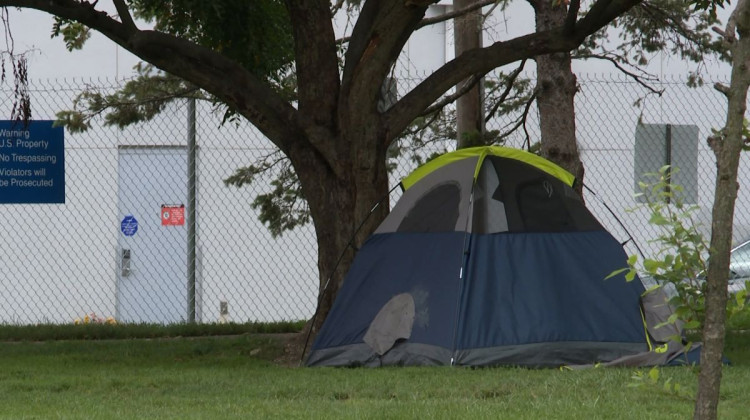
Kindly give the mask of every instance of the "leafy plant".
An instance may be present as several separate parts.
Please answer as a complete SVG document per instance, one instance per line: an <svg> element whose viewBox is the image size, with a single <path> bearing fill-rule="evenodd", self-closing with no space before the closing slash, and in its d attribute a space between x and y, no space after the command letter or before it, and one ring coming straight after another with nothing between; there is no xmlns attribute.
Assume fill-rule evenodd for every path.
<svg viewBox="0 0 750 420"><path fill-rule="evenodd" d="M73 321L75 325L86 324L101 324L114 325L118 322L112 317L106 317L99 316L92 312L89 314L85 314L83 318L77 318Z"/></svg>
<svg viewBox="0 0 750 420"><path fill-rule="evenodd" d="M671 177L678 170L667 165L659 169L658 173L651 173L645 175L656 180L652 183L640 182L639 186L643 192L638 194L646 200L644 205L649 211L649 223L660 230L660 234L653 242L660 244L660 248L653 258L644 258L640 264L636 255L629 256L627 268L615 271L611 276L625 272L626 280L632 281L638 274L652 280L654 284L648 291L660 287L672 292L668 302L675 310L666 323L684 322L683 328L689 330L699 330L705 318L705 297L709 247L693 215L698 210L698 206L685 204L683 197L683 188L671 182ZM730 317L743 310L747 296L747 289L734 294L727 307L727 316Z"/></svg>
<svg viewBox="0 0 750 420"><path fill-rule="evenodd" d="M636 370L631 377L631 381L627 386L633 388L648 389L673 395L677 397L693 401L694 395L679 383L673 381L673 378L662 375L662 370L658 367L653 367L647 372L640 370Z"/></svg>

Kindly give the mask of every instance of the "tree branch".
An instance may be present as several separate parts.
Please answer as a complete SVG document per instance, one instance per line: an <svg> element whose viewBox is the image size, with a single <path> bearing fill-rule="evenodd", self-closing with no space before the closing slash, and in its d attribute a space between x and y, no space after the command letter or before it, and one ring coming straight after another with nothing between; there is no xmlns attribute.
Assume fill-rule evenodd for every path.
<svg viewBox="0 0 750 420"><path fill-rule="evenodd" d="M499 98L488 113L485 119L485 122L489 122L489 121L494 115L497 111L501 104L505 101L512 90L512 88L518 76L519 76L523 69L527 60L525 58L518 67L511 73L506 81L505 89Z"/></svg>
<svg viewBox="0 0 750 420"><path fill-rule="evenodd" d="M731 90L730 87L718 82L714 84L714 89L718 91L728 98L731 94Z"/></svg>
<svg viewBox="0 0 750 420"><path fill-rule="evenodd" d="M484 75L496 68L524 59L540 55L572 50L580 45L586 37L594 33L609 23L616 17L638 4L642 0L598 0L592 8L593 14L589 13L577 22L572 33L565 32L563 27L558 27L548 31L537 32L505 41L497 42L487 47L468 51L439 68L403 97L382 116L385 131L391 133L399 133L426 108L456 84L472 75ZM392 142L394 138L388 138L386 144Z"/></svg>
<svg viewBox="0 0 750 420"><path fill-rule="evenodd" d="M675 17L657 5L649 1L645 1L639 5L640 9L649 14L648 17L655 20L658 19L662 20L667 28L670 28L680 36L694 43L699 43L702 41L696 38L690 29L685 26L684 23L674 18Z"/></svg>
<svg viewBox="0 0 750 420"><path fill-rule="evenodd" d="M342 160L337 158L336 144L332 141L339 97L340 85L338 59L329 1L314 1L290 0L287 4L292 24L295 46L297 89L297 107L299 111L300 124L305 131L325 129L329 132L321 135L310 136L309 139L336 173L343 174Z"/></svg>
<svg viewBox="0 0 750 420"><path fill-rule="evenodd" d="M435 111L430 117L429 119L419 126L412 130L406 130L401 133L399 137L404 137L413 135L422 131L431 126L440 116L439 112ZM424 114L427 115L429 114Z"/></svg>
<svg viewBox="0 0 750 420"><path fill-rule="evenodd" d="M282 150L288 149L293 141L304 138L297 118L297 111L277 93L236 62L210 49L186 40L161 32L146 30L138 30L114 19L105 12L93 9L89 3L83 3L73 0L0 0L0 7L14 7L39 10L66 19L76 21L97 31L129 51L165 71L201 87L229 105L252 123Z"/></svg>
<svg viewBox="0 0 750 420"><path fill-rule="evenodd" d="M452 94L445 97L439 101L433 104L426 109L421 113L421 117L422 116L428 115L438 111L446 106L451 103L452 103L465 94L470 90L481 80L482 76L472 76L463 83L461 87L457 91Z"/></svg>
<svg viewBox="0 0 750 420"><path fill-rule="evenodd" d="M358 106L358 113L340 112L338 121L342 130L353 130L366 125L374 119L382 118L377 106L383 82L389 74L392 64L396 61L409 38L424 15L428 5L437 1L393 0L365 1L353 30L345 57L339 100L339 110L345 110ZM453 86L449 86L425 103L410 116L412 120L444 93ZM400 131L408 127L408 123L399 127ZM366 149L377 145L361 145ZM465 75L462 79L468 78L472 73ZM389 128L383 126L384 131Z"/></svg>
<svg viewBox="0 0 750 420"><path fill-rule="evenodd" d="M566 16L564 25L566 33L572 34L574 30L577 19L578 12L580 8L580 0L572 0L569 6L568 12Z"/></svg>
<svg viewBox="0 0 750 420"><path fill-rule="evenodd" d="M336 0L336 3L332 5L330 10L332 15L335 15L343 6L345 2L345 0Z"/></svg>
<svg viewBox="0 0 750 420"><path fill-rule="evenodd" d="M127 5L126 5L124 0L114 0L114 4L115 6L121 21L125 26L132 30L136 30L138 29L134 22Z"/></svg>
<svg viewBox="0 0 750 420"><path fill-rule="evenodd" d="M524 143L530 147L530 135L526 126L526 124L531 106L536 99L537 95L537 91L535 90L530 97L525 105L524 109L522 113L513 125L507 131L503 133L498 136L498 140L503 140L515 132L518 128L523 127L525 135L525 139Z"/></svg>
<svg viewBox="0 0 750 420"><path fill-rule="evenodd" d="M631 78L640 85L651 92L660 96L664 93L664 89L657 89L649 85L645 80L652 81L658 81L658 79L654 76L646 74L646 77L635 73L627 69L613 57L605 55L595 54L583 54L579 55L572 55L572 58L577 59L595 59L608 61L614 65L620 72Z"/></svg>
<svg viewBox="0 0 750 420"><path fill-rule="evenodd" d="M587 36L597 31L609 23L629 10L636 5L641 4L643 0L597 0L582 19L579 19L575 26L573 34L580 36L582 35L581 42Z"/></svg>
<svg viewBox="0 0 750 420"><path fill-rule="evenodd" d="M736 36L739 28L737 27L738 23L738 13L741 13L744 9L744 4L747 0L739 0L736 7L731 14L727 22L724 32L724 38L730 45L736 41Z"/></svg>
<svg viewBox="0 0 750 420"><path fill-rule="evenodd" d="M489 5L498 3L501 0L480 0L471 5L461 9L430 18L425 18L420 21L417 26L416 29L442 22L450 20Z"/></svg>

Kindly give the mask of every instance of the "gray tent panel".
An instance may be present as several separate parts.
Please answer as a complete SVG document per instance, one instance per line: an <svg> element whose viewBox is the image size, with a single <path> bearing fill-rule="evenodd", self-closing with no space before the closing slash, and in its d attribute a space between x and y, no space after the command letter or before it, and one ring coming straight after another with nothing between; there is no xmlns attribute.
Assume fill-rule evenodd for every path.
<svg viewBox="0 0 750 420"><path fill-rule="evenodd" d="M668 302L669 298L662 288L660 287L647 292L641 299L642 308L648 332L653 339L659 342L664 343L674 339L676 337L682 337L682 332L684 323L679 320L672 323L666 323L671 315L675 312Z"/></svg>
<svg viewBox="0 0 750 420"><path fill-rule="evenodd" d="M440 231L464 231L471 221L470 206L471 193L474 171L479 158L475 157L461 160L447 165L440 170L429 174L412 187L405 191L390 213L376 230L375 234L393 232L425 232L426 224L411 223L401 226L408 217L411 221L424 220L434 220L445 222L446 218L436 216L450 209L452 226L440 225ZM446 196L453 195L447 190L458 188L457 194L453 196L460 201L453 203L445 201ZM440 203L439 209L428 204L435 202ZM432 232L436 231L434 226L429 226L428 231ZM420 205L421 200L428 200L424 205ZM426 212L421 214L412 210ZM442 186L449 186L443 190Z"/></svg>
<svg viewBox="0 0 750 420"><path fill-rule="evenodd" d="M390 350L399 339L408 339L411 335L413 325L415 316L415 303L410 293L403 293L395 296L388 301L377 314L370 325L363 339L363 341L371 347L375 353L381 356Z"/></svg>
<svg viewBox="0 0 750 420"><path fill-rule="evenodd" d="M419 201L412 207L398 226L398 232L448 232L454 230L459 216L459 207L461 195L461 189L459 184L454 182L447 182L437 186L421 197Z"/></svg>
<svg viewBox="0 0 750 420"><path fill-rule="evenodd" d="M500 186L500 181L497 172L488 158L483 163L478 176L474 193L472 227L472 231L480 233L488 233L505 232L509 230L508 221L506 215L506 210L504 202L496 194Z"/></svg>

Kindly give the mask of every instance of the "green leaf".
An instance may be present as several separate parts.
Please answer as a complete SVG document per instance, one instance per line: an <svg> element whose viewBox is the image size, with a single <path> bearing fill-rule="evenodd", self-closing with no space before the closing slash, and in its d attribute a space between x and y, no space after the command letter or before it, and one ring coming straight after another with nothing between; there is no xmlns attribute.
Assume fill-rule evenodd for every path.
<svg viewBox="0 0 750 420"><path fill-rule="evenodd" d="M623 268L614 271L608 275L605 279L606 280L616 276L626 271L630 270L630 268Z"/></svg>
<svg viewBox="0 0 750 420"><path fill-rule="evenodd" d="M673 312L664 323L660 324L661 325L667 325L675 323L679 318L678 314L675 312Z"/></svg>
<svg viewBox="0 0 750 420"><path fill-rule="evenodd" d="M165 0L131 0L131 4L135 17L154 23L154 29L180 37L212 49L237 62L255 75L265 80L278 80L280 76L293 66L294 49L293 34L290 17L283 1L273 0L234 1Z"/></svg>
<svg viewBox="0 0 750 420"><path fill-rule="evenodd" d="M656 382L659 380L660 372L658 368L656 367L654 367L650 369L648 375L650 380L655 383Z"/></svg>
<svg viewBox="0 0 750 420"><path fill-rule="evenodd" d="M684 329L689 330L698 329L696 328L700 327L700 322L696 320L693 320L686 322L683 326Z"/></svg>
<svg viewBox="0 0 750 420"><path fill-rule="evenodd" d="M649 223L654 225L661 226L669 224L669 220L659 213L652 213L650 220L649 218Z"/></svg>
<svg viewBox="0 0 750 420"><path fill-rule="evenodd" d="M55 17L55 22L53 25L52 38L62 35L68 51L78 50L82 49L85 43L91 36L90 29L82 24L71 20Z"/></svg>
<svg viewBox="0 0 750 420"><path fill-rule="evenodd" d="M743 289L735 294L735 298L736 306L740 309L744 308L747 298L747 289Z"/></svg>
<svg viewBox="0 0 750 420"><path fill-rule="evenodd" d="M663 263L662 262L650 259L645 259L643 263L644 269L650 273L655 272L659 269L664 267Z"/></svg>
<svg viewBox="0 0 750 420"><path fill-rule="evenodd" d="M671 383L672 379L673 378L668 378L665 382L663 386L665 391L670 392L672 389Z"/></svg>
<svg viewBox="0 0 750 420"><path fill-rule="evenodd" d="M636 271L634 270L630 270L625 276L625 280L628 282L630 282L634 280L636 275Z"/></svg>
<svg viewBox="0 0 750 420"><path fill-rule="evenodd" d="M649 293L659 289L661 289L662 286L658 284L656 284L651 286L641 295L644 296Z"/></svg>

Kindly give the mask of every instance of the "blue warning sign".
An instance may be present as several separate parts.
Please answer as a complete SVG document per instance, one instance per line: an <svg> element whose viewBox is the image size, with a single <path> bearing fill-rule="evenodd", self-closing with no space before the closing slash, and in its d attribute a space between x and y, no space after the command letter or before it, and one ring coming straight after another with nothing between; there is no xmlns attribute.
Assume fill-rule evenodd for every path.
<svg viewBox="0 0 750 420"><path fill-rule="evenodd" d="M0 204L61 203L65 203L64 128L54 126L54 122L49 120L31 121L27 125L14 121L2 120L0 124Z"/></svg>
<svg viewBox="0 0 750 420"><path fill-rule="evenodd" d="M135 217L131 215L126 215L121 222L121 230L124 235L129 237L135 235L138 229L138 222Z"/></svg>

